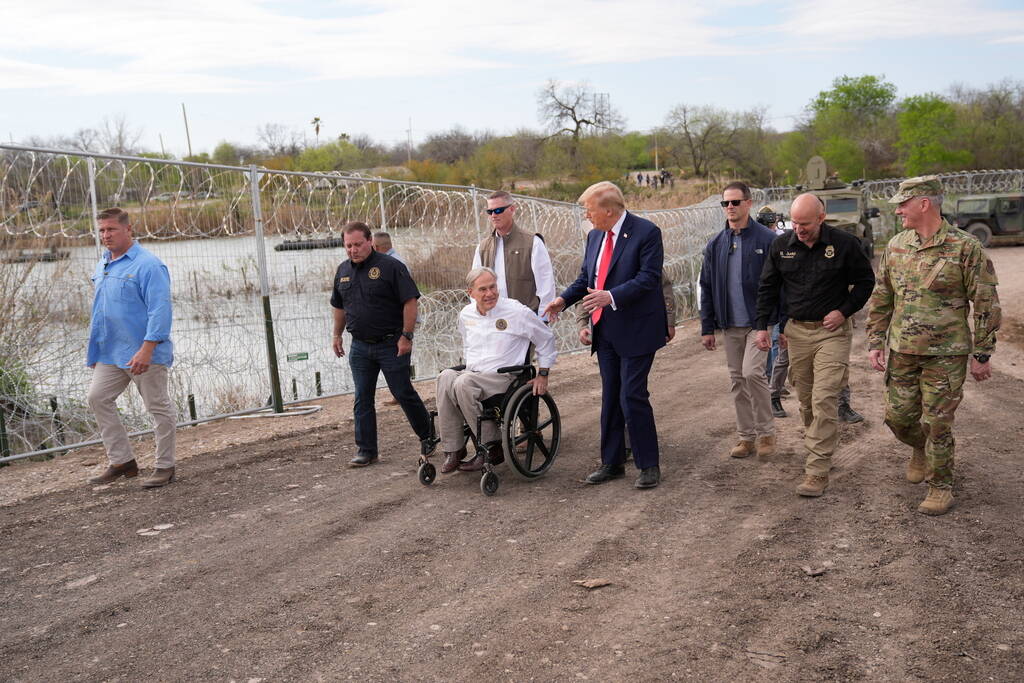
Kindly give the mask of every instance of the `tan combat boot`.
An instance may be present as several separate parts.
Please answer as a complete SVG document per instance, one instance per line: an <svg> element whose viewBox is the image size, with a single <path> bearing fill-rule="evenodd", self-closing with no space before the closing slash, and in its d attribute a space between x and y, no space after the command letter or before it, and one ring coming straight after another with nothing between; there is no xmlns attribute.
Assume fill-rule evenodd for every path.
<svg viewBox="0 0 1024 683"><path fill-rule="evenodd" d="M797 487L796 491L799 495L807 497L818 497L822 495L828 486L829 480L827 475L823 476L818 476L806 474L803 482Z"/></svg>
<svg viewBox="0 0 1024 683"><path fill-rule="evenodd" d="M752 455L756 452L754 441L742 440L730 450L729 456L735 458L745 458Z"/></svg>
<svg viewBox="0 0 1024 683"><path fill-rule="evenodd" d="M912 483L921 483L927 477L927 460L924 449L915 448L906 469L906 480Z"/></svg>
<svg viewBox="0 0 1024 683"><path fill-rule="evenodd" d="M772 435L763 435L758 438L756 444L756 453L759 458L766 458L775 455L776 451L776 437L773 433Z"/></svg>
<svg viewBox="0 0 1024 683"><path fill-rule="evenodd" d="M927 496L918 508L918 512L928 515L936 516L945 514L954 506L954 499L951 489L940 488L929 485L929 490Z"/></svg>

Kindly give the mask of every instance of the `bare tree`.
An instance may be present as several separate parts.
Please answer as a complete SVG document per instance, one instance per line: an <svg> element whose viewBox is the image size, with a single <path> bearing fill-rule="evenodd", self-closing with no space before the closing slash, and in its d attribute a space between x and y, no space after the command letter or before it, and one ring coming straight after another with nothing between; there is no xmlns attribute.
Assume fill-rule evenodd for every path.
<svg viewBox="0 0 1024 683"><path fill-rule="evenodd" d="M574 163L577 157L580 138L587 134L616 131L624 125L624 118L612 108L606 95L595 93L587 83L572 83L564 84L552 78L538 93L538 105L539 117L548 129L551 137L566 136L570 138L570 155Z"/></svg>
<svg viewBox="0 0 1024 683"><path fill-rule="evenodd" d="M139 142L142 135L142 130L133 128L128 124L123 114L113 117L105 117L99 129L94 131L101 149L110 154L120 154L125 155L134 154L140 151ZM87 135L86 140L90 140Z"/></svg>
<svg viewBox="0 0 1024 683"><path fill-rule="evenodd" d="M453 163L468 158L483 144L492 136L485 134L470 134L457 126L449 130L429 135L425 142L421 144L418 151L420 156L442 163Z"/></svg>
<svg viewBox="0 0 1024 683"><path fill-rule="evenodd" d="M675 163L681 166L689 166L695 176L706 176L716 162L728 157L738 133L739 126L735 115L728 111L709 106L678 105L671 110L667 116L666 127L669 133L666 151Z"/></svg>
<svg viewBox="0 0 1024 683"><path fill-rule="evenodd" d="M296 131L288 129L284 124L268 123L257 127L257 138L271 156L292 156L298 154L302 150L301 135Z"/></svg>

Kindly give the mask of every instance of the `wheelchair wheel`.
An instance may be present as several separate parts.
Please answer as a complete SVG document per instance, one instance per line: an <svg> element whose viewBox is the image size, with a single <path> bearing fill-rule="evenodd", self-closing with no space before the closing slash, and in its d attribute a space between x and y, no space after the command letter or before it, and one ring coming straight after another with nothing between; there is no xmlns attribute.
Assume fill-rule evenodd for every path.
<svg viewBox="0 0 1024 683"><path fill-rule="evenodd" d="M493 472L485 472L482 476L480 482L480 486L482 493L486 496L492 496L497 492L499 485L499 477Z"/></svg>
<svg viewBox="0 0 1024 683"><path fill-rule="evenodd" d="M514 471L523 478L533 479L542 475L550 468L557 454L561 430L560 415L554 401L548 393L537 397L532 394L532 385L527 384L516 390L506 404L502 429L502 435L504 452Z"/></svg>
<svg viewBox="0 0 1024 683"><path fill-rule="evenodd" d="M436 469L434 465L428 462L424 462L420 466L417 473L420 483L424 485L428 486L434 482L436 477Z"/></svg>

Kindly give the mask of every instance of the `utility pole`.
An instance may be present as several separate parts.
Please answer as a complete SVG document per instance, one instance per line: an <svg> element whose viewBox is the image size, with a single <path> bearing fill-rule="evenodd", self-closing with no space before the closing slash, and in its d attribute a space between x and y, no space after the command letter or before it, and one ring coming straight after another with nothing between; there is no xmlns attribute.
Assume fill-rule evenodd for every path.
<svg viewBox="0 0 1024 683"><path fill-rule="evenodd" d="M188 122L187 115L184 103L182 103L182 110L184 122L187 144L189 158L193 156L192 148L190 139L190 135Z"/></svg>
<svg viewBox="0 0 1024 683"><path fill-rule="evenodd" d="M412 128L411 117L408 118L409 124L407 130L407 161L411 164L411 156L412 138L411 134L412 132Z"/></svg>
<svg viewBox="0 0 1024 683"><path fill-rule="evenodd" d="M653 133L654 137L655 153L655 168L656 172L660 172L659 155L657 135L657 129L654 129Z"/></svg>

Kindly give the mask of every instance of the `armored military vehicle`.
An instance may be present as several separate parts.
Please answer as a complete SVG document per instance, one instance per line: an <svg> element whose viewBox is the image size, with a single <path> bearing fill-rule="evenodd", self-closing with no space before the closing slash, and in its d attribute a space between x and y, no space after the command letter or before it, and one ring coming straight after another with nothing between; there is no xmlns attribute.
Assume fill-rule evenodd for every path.
<svg viewBox="0 0 1024 683"><path fill-rule="evenodd" d="M872 220L878 218L880 212L878 208L868 206L864 193L861 188L863 181L859 180L849 184L840 181L836 174L828 175L825 160L819 156L813 156L809 161L806 168L807 184L806 189L818 197L825 205L826 217L825 222L832 227L841 229L858 237L869 259L874 256L874 228Z"/></svg>
<svg viewBox="0 0 1024 683"><path fill-rule="evenodd" d="M1024 194L1019 193L988 194L965 196L957 200L955 224L975 237L986 247L992 244L1024 242Z"/></svg>

